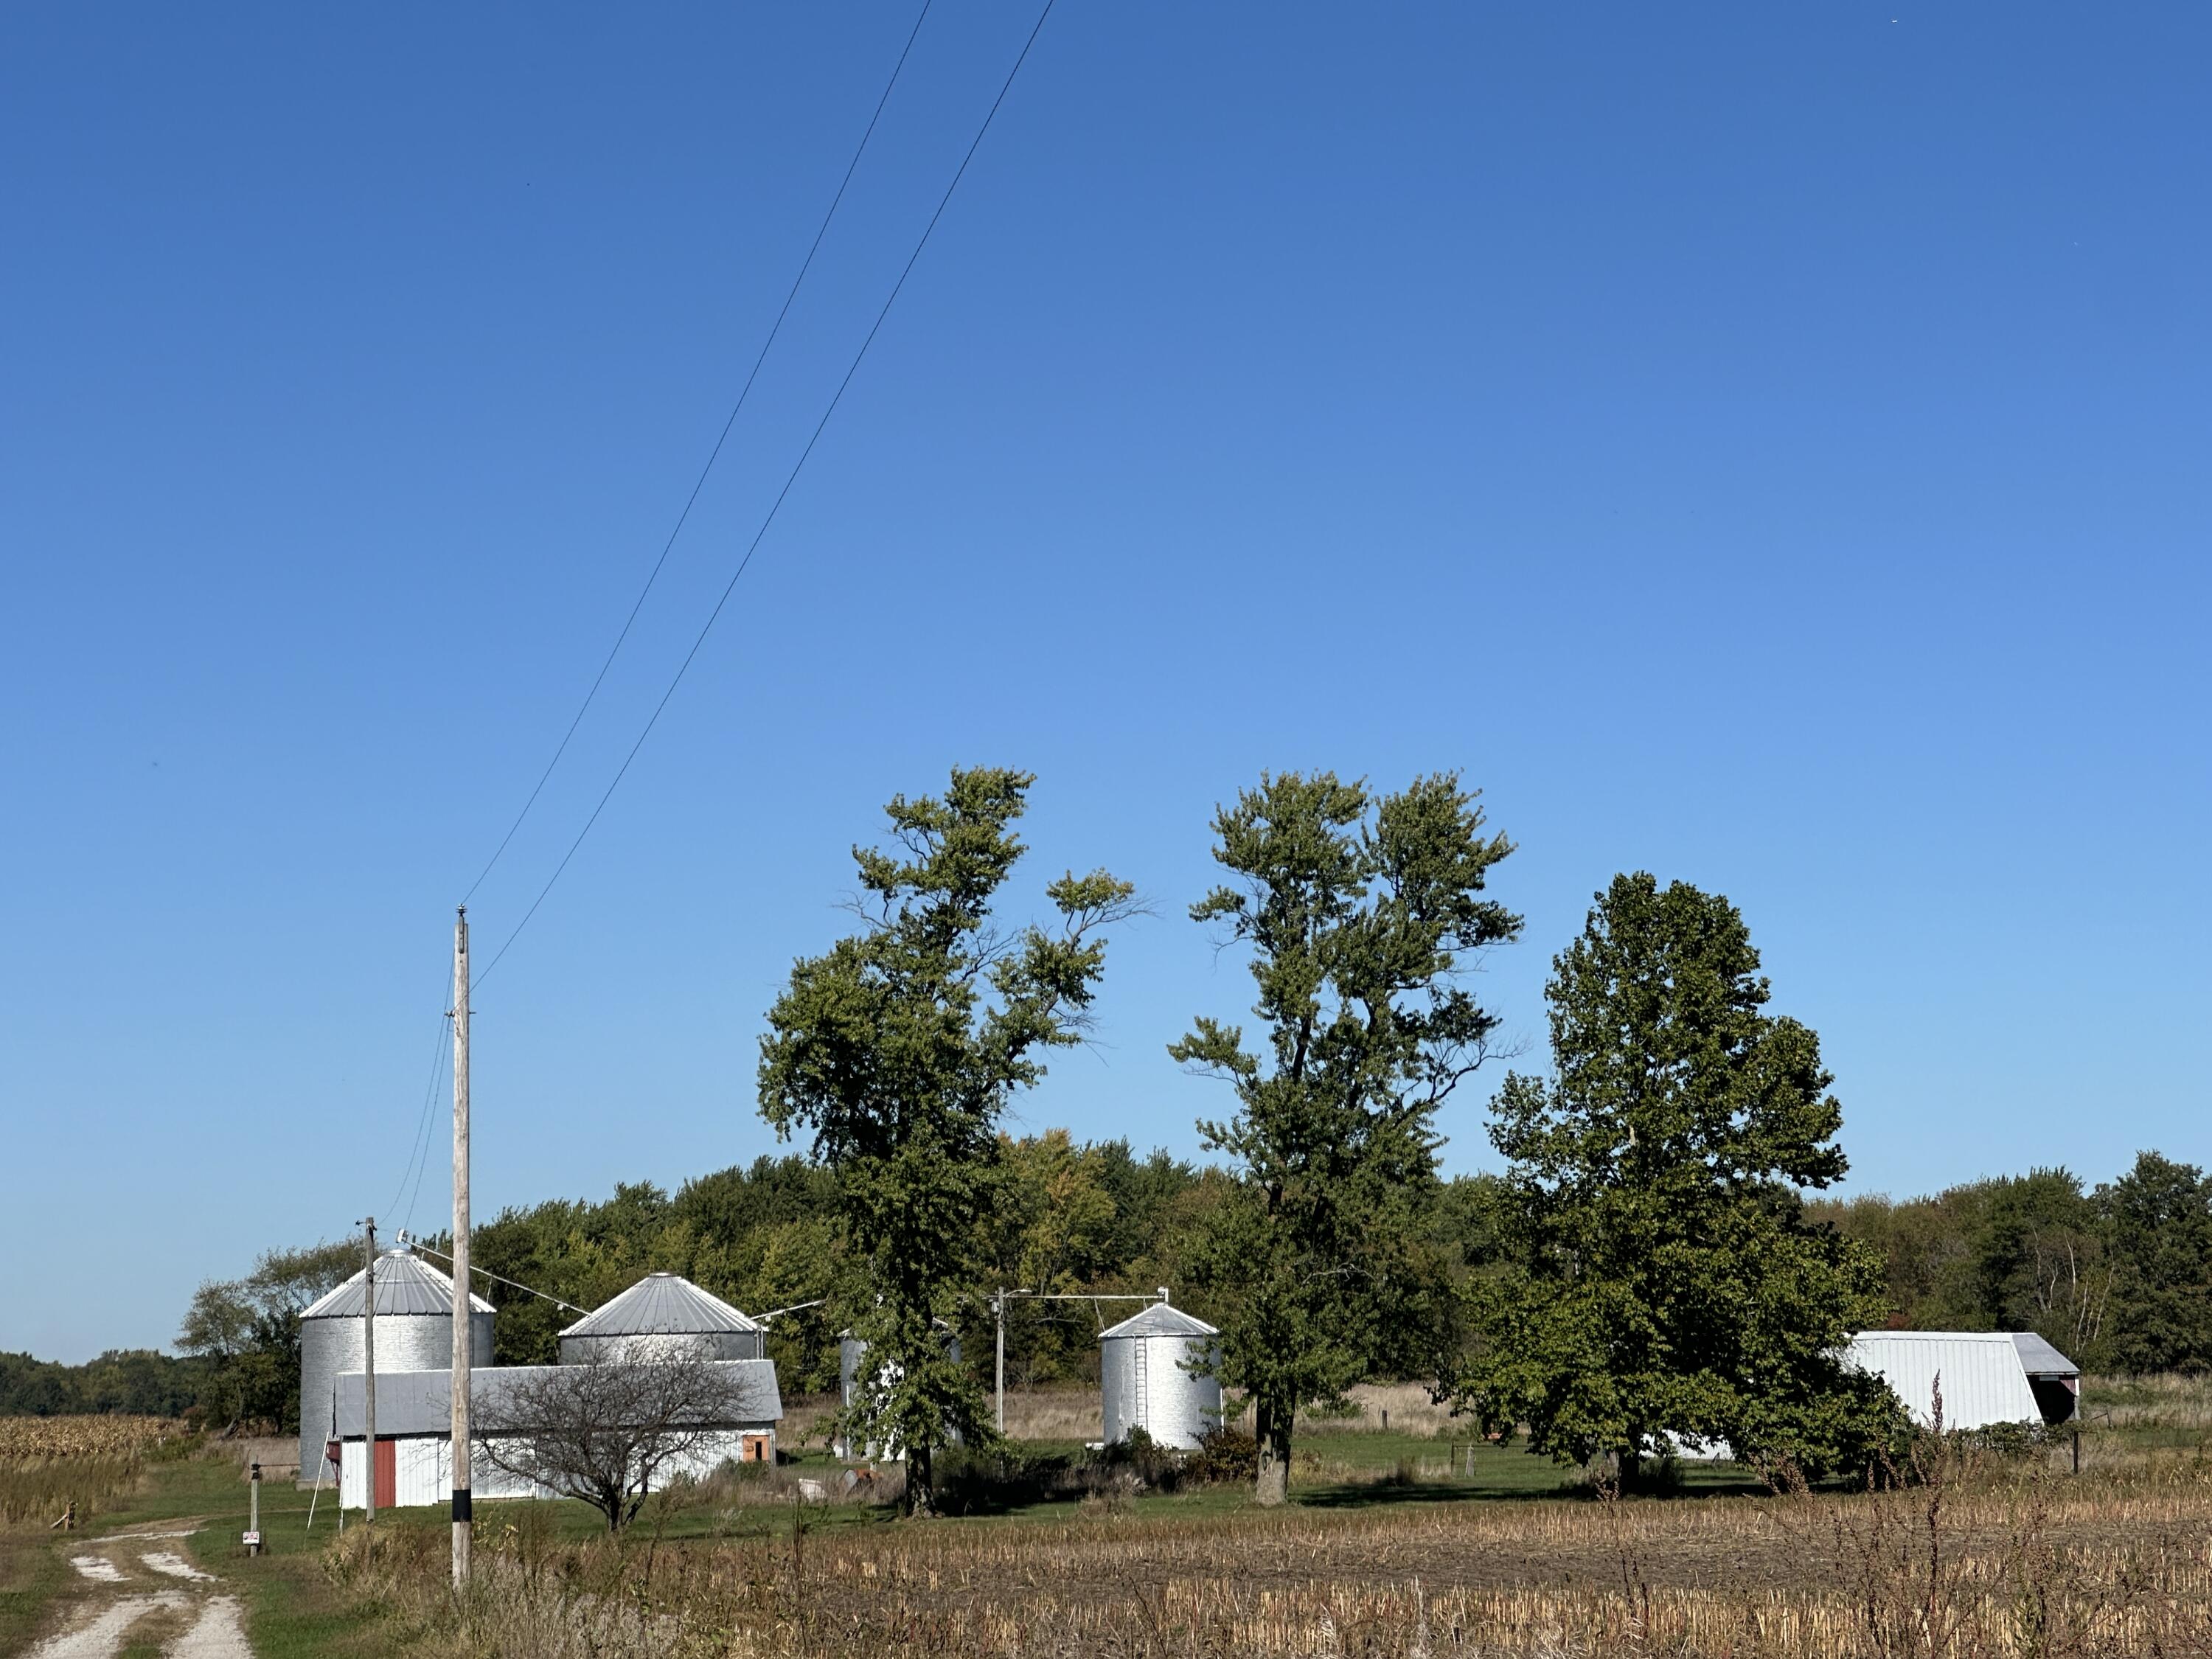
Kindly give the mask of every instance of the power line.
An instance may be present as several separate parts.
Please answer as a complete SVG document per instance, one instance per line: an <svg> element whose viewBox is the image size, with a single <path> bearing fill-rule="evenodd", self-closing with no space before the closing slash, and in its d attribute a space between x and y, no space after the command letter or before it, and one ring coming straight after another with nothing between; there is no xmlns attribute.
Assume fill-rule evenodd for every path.
<svg viewBox="0 0 2212 1659"><path fill-rule="evenodd" d="M568 1310L581 1315L589 1312L562 1299L485 1269L472 1266L471 1273L522 1291ZM448 1253L439 1251L410 1237L403 1239L404 1249L434 1256L452 1265L453 1258Z"/></svg>
<svg viewBox="0 0 2212 1659"><path fill-rule="evenodd" d="M549 896L621 783L705 641L827 427L966 173L1048 19L1056 0L1046 0L1037 19L915 246L817 425L714 607L649 718L585 823L520 921L477 981L488 979Z"/></svg>
<svg viewBox="0 0 2212 1659"><path fill-rule="evenodd" d="M407 1194L405 1220L410 1225L427 1173L428 1152L434 1127L440 1118L429 1112L426 1103L426 1113L413 1171L412 1182ZM438 1052L438 1063L433 1066L433 1090L439 1073L443 1071L446 1057L450 1052L452 1028L449 1021L444 1026Z"/></svg>
<svg viewBox="0 0 2212 1659"><path fill-rule="evenodd" d="M420 1176L415 1173L417 1160L427 1157L427 1146L436 1085L447 1035L446 1019L441 1014L430 1073L416 1127L410 1140L410 1150L392 1200L385 1212L388 1217L396 1215L401 1195L405 1192L410 1176L416 1180L418 1193ZM451 998L451 974L449 969L447 1001Z"/></svg>
<svg viewBox="0 0 2212 1659"><path fill-rule="evenodd" d="M639 595L574 718L529 796L489 860L462 898L465 904L496 865L541 794L605 681L680 535L789 313L871 140L933 1L925 0L869 121L771 327L763 343L737 399Z"/></svg>

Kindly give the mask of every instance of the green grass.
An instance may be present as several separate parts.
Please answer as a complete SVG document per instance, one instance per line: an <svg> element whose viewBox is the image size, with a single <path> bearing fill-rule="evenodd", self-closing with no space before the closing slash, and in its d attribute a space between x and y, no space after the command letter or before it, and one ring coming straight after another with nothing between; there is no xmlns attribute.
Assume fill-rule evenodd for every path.
<svg viewBox="0 0 2212 1659"><path fill-rule="evenodd" d="M67 1592L71 1577L61 1549L34 1535L15 1534L0 1539L0 1652L17 1653L27 1648L57 1599Z"/></svg>

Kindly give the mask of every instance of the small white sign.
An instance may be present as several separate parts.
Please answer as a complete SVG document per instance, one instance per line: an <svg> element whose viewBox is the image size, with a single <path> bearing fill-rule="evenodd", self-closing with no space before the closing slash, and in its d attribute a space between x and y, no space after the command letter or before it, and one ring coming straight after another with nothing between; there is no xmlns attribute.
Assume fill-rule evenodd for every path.
<svg viewBox="0 0 2212 1659"><path fill-rule="evenodd" d="M262 1541L262 1534L258 1531L246 1531L243 1535L244 1546L250 1548L259 1547Z"/></svg>

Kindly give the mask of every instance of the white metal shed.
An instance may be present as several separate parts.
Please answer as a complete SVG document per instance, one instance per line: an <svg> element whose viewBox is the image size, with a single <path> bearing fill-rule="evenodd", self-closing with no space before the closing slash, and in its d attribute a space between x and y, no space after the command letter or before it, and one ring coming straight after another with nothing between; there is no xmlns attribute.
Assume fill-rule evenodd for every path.
<svg viewBox="0 0 2212 1659"><path fill-rule="evenodd" d="M1948 1430L1976 1430L2008 1423L2054 1425L2075 1420L2079 1415L2079 1368L2046 1340L2033 1334L1882 1330L1859 1333L1850 1340L1848 1361L1886 1380L1916 1424L1931 1425L1937 1389L1940 1384L1943 1426Z"/></svg>

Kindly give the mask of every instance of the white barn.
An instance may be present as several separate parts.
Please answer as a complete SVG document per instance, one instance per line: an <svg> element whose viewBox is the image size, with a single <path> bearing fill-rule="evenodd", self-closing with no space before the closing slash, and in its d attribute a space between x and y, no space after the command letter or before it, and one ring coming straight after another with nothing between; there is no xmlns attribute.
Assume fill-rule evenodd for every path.
<svg viewBox="0 0 2212 1659"><path fill-rule="evenodd" d="M1844 1352L1844 1363L1887 1382L1916 1425L1929 1428L1936 1391L1940 1380L1945 1431L1976 1431L2008 1423L2051 1426L2079 1419L2080 1369L2044 1339L2035 1334L1879 1330L1854 1334ZM1693 1462L1728 1461L1735 1455L1729 1443L1669 1437L1674 1455Z"/></svg>
<svg viewBox="0 0 2212 1659"><path fill-rule="evenodd" d="M2080 1368L2044 1339L2035 1334L1882 1330L1859 1333L1850 1340L1848 1362L1887 1381L1916 1424L1930 1427L1936 1388L1941 1386L1943 1426L1948 1430L1973 1431L2012 1423L2052 1426L2079 1419Z"/></svg>
<svg viewBox="0 0 2212 1659"><path fill-rule="evenodd" d="M451 1500L451 1372L444 1370L392 1373L380 1370L377 1376L376 1501L379 1508L443 1505ZM762 1358L713 1362L729 1378L729 1397L746 1402L747 1419L717 1425L701 1443L658 1472L654 1490L685 1478L704 1477L726 1462L775 1462L775 1426L783 1416L774 1364ZM339 1468L340 1503L344 1508L364 1509L368 1494L364 1375L349 1371L337 1378L337 1423L343 1449ZM471 1490L477 1499L555 1497L550 1490L499 1469L483 1456L480 1444L472 1460ZM472 1417L523 1382L558 1369L551 1367L503 1367L472 1371L471 1380Z"/></svg>

